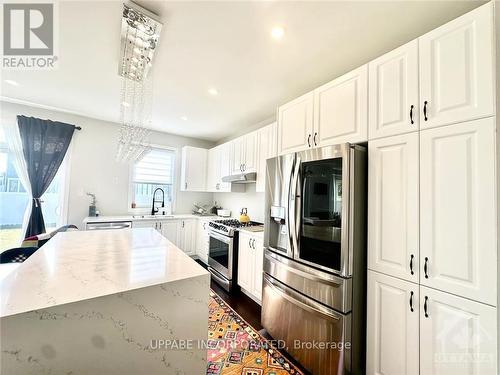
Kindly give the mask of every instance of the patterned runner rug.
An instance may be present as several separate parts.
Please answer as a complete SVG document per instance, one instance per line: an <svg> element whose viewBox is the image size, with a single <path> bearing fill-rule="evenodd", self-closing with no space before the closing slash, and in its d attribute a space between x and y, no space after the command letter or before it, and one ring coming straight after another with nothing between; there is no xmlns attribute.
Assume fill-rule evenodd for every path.
<svg viewBox="0 0 500 375"><path fill-rule="evenodd" d="M208 358L207 375L304 375L278 351L270 347L268 341L246 322L215 293L211 290L209 303L208 352Z"/></svg>

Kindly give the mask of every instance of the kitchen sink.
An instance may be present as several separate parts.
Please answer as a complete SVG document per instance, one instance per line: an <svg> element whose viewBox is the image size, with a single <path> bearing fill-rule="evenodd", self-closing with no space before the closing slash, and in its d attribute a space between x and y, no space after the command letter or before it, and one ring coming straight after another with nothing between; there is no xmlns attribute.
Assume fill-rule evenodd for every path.
<svg viewBox="0 0 500 375"><path fill-rule="evenodd" d="M173 218L173 215L133 215L132 218L135 219L148 219L165 218Z"/></svg>

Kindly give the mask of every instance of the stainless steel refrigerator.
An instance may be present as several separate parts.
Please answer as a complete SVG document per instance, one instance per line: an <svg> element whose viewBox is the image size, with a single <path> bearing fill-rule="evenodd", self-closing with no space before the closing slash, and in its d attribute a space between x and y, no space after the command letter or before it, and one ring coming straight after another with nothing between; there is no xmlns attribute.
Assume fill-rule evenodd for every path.
<svg viewBox="0 0 500 375"><path fill-rule="evenodd" d="M363 374L365 365L366 296L366 242L367 156L365 148L359 145L343 144L313 149L269 159L267 165L265 236L264 279L262 305L262 325L275 340L282 340L290 354L314 375L339 374Z"/></svg>

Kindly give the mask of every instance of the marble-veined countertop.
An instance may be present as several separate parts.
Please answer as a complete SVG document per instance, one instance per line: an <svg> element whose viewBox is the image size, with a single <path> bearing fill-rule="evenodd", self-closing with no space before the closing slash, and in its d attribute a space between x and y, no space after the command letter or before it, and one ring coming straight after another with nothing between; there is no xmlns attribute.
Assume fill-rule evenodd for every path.
<svg viewBox="0 0 500 375"><path fill-rule="evenodd" d="M223 219L215 215L207 215L185 214L158 215L140 214L135 215L109 216L86 217L83 221L84 224L89 223L113 222L142 221L172 220L193 219Z"/></svg>
<svg viewBox="0 0 500 375"><path fill-rule="evenodd" d="M3 317L45 308L109 295L154 285L158 285L208 274L205 269L152 228L93 231L79 231L59 233L17 268L0 281L0 317Z"/></svg>

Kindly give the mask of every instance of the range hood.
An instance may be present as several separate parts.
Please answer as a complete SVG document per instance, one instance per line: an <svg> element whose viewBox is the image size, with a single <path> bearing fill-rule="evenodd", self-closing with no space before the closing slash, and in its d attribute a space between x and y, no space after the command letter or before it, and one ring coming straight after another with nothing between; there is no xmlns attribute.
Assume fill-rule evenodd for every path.
<svg viewBox="0 0 500 375"><path fill-rule="evenodd" d="M256 183L256 172L252 172L246 173L244 171L244 173L226 176L222 178L223 183L224 182L228 182L236 184Z"/></svg>

